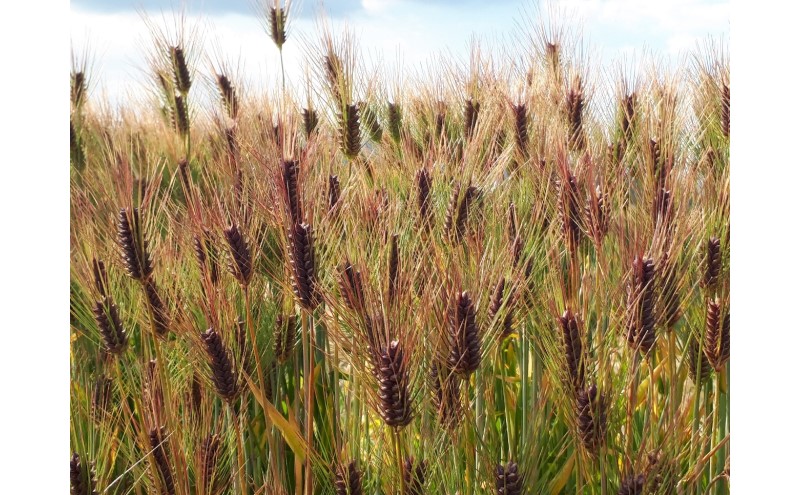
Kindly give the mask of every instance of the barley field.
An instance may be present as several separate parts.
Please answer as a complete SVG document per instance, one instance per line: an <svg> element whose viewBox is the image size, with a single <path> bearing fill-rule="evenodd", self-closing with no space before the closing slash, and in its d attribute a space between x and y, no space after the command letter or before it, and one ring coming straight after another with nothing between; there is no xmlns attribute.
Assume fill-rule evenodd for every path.
<svg viewBox="0 0 800 495"><path fill-rule="evenodd" d="M294 37L291 6L276 2L264 11L265 43L303 46L303 78L276 77L277 84L265 91L247 89L224 55L200 53L194 31L152 32L147 98L113 112L89 91L94 75L86 58L76 54L70 79L70 482L72 495L95 494L503 494L727 494L730 470L730 230L729 171L730 88L727 44L709 41L675 65L661 64L656 56L601 68L586 56L580 39L551 19L518 27L520 57L474 45L467 64L441 60L422 71L367 70L358 37L321 19L315 32Z"/></svg>

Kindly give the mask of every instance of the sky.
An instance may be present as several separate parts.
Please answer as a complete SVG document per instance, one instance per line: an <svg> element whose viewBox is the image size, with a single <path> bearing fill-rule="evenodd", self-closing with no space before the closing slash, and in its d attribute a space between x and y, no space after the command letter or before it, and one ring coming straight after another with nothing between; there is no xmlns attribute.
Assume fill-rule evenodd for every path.
<svg viewBox="0 0 800 495"><path fill-rule="evenodd" d="M283 50L288 82L302 82L302 69L299 62L303 57L302 39L317 40L316 22L323 10L336 31L346 24L357 35L362 53L370 63L402 63L404 67L419 68L434 61L441 54L467 61L471 39L478 38L483 46L519 46L519 31L537 20L542 12L555 11L571 26L581 32L594 62L610 65L619 60L631 60L647 52L673 62L709 38L728 41L730 2L716 0L447 0L304 0L292 2L289 39ZM207 73L211 63L223 59L234 66L247 67L244 76L251 87L263 87L278 80L280 72L278 53L264 29L258 6L263 0L73 0L70 5L70 32L73 51L78 54L90 53L92 93L117 102L143 93L147 79L147 54L152 44L145 17L154 25L170 30L175 18L174 12L185 10L187 23L202 33L202 52L211 56L198 60L200 70Z"/></svg>

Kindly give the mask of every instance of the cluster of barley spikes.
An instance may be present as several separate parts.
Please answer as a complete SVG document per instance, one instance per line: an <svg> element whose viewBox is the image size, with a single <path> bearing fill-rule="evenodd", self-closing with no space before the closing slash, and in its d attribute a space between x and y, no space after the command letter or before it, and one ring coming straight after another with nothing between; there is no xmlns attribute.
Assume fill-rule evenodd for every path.
<svg viewBox="0 0 800 495"><path fill-rule="evenodd" d="M729 489L729 80L726 50L710 44L675 69L645 62L631 69L594 73L567 32L542 24L519 36L525 53L516 61L475 48L466 67L443 60L425 74L365 70L354 36L322 26L304 46L307 79L279 84L271 95L248 93L225 63L205 71L191 37L157 37L152 58L153 106L141 104L110 114L89 100L88 75L78 63L71 74L71 493L196 494L585 494L727 493ZM294 39L286 28L290 13L283 4L265 9L267 32L279 49ZM217 91L209 102L193 96L203 87Z"/></svg>

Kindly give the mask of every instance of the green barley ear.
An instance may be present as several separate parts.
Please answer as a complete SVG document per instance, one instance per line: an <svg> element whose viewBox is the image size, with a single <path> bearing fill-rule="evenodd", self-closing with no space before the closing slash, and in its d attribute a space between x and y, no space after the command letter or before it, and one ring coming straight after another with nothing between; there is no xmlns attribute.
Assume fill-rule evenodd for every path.
<svg viewBox="0 0 800 495"><path fill-rule="evenodd" d="M101 422L106 416L109 413L113 394L113 383L111 379L104 375L100 375L95 381L93 387L91 405L91 416L94 421Z"/></svg>

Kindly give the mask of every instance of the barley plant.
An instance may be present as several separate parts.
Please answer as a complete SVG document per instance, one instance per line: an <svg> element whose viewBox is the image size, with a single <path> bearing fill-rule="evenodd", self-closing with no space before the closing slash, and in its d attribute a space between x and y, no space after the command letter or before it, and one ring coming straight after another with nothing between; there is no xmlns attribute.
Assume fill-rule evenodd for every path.
<svg viewBox="0 0 800 495"><path fill-rule="evenodd" d="M506 494L728 494L730 448L729 159L730 89L727 47L710 41L676 66L645 58L628 65L595 67L580 39L554 21L528 23L516 32L514 56L475 45L466 65L444 58L426 70L367 69L357 38L322 21L313 33L292 33L290 6L270 0L263 11L266 43L302 46L304 75L299 81L278 72L274 91L249 91L239 71L200 52L199 32L182 28L175 37L155 29L148 67L150 98L112 111L92 98L87 61L75 60L70 78L71 258L70 486L72 494Z"/></svg>

